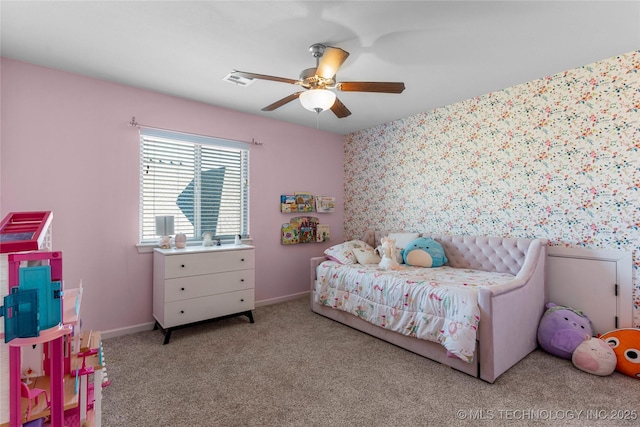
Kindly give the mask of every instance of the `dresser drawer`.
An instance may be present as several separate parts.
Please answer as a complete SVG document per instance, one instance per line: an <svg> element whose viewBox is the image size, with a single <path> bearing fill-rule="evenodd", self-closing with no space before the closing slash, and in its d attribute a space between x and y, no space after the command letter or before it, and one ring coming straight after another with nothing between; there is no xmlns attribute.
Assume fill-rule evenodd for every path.
<svg viewBox="0 0 640 427"><path fill-rule="evenodd" d="M252 268L251 270L241 270L222 273L183 277L165 280L165 302L177 301L187 299L194 298L223 293L254 288L255 277L255 273Z"/></svg>
<svg viewBox="0 0 640 427"><path fill-rule="evenodd" d="M254 254L254 250L234 250L218 253L208 252L179 255L165 256L165 278L171 278L200 275L221 272L248 269L253 269L255 265Z"/></svg>
<svg viewBox="0 0 640 427"><path fill-rule="evenodd" d="M248 289L246 290L238 291L186 300L172 302L165 305L164 322L161 326L167 328L195 322L203 320L251 310L254 309L254 289Z"/></svg>

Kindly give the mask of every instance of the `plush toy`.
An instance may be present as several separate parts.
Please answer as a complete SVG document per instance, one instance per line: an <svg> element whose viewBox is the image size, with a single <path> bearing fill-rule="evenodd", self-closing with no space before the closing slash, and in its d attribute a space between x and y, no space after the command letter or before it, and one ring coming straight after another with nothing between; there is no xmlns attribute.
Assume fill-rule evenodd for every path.
<svg viewBox="0 0 640 427"><path fill-rule="evenodd" d="M410 242L402 251L402 255L404 263L412 266L429 267L439 267L445 264L448 260L445 255L442 245L433 239L431 238L421 237Z"/></svg>
<svg viewBox="0 0 640 427"><path fill-rule="evenodd" d="M610 346L604 340L594 337L590 337L577 346L572 355L572 362L574 366L581 370L595 375L604 376L612 374L616 367L616 355Z"/></svg>
<svg viewBox="0 0 640 427"><path fill-rule="evenodd" d="M640 329L636 328L623 328L608 332L600 336L612 349L616 356L617 360L615 369L621 373L640 380Z"/></svg>
<svg viewBox="0 0 640 427"><path fill-rule="evenodd" d="M552 354L570 360L575 349L585 340L593 336L593 327L589 318L580 311L567 306L557 305L553 303L547 303L547 308L539 324L537 336L539 344L543 349Z"/></svg>
<svg viewBox="0 0 640 427"><path fill-rule="evenodd" d="M381 244L378 249L379 252L382 259L378 265L380 269L387 270L396 270L400 268L400 266L397 260L397 254L398 250L395 245L395 239L386 238L386 237L381 239Z"/></svg>

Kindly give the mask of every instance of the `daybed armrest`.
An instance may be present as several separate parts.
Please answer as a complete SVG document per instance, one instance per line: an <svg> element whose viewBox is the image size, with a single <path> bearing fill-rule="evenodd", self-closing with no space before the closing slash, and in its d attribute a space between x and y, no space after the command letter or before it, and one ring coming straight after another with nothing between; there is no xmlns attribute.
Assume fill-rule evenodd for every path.
<svg viewBox="0 0 640 427"><path fill-rule="evenodd" d="M312 257L310 260L310 283L312 293L315 287L316 274L317 266L321 264L323 262L329 259L329 258L325 256L321 256L319 257Z"/></svg>
<svg viewBox="0 0 640 427"><path fill-rule="evenodd" d="M540 270L541 263L544 267L544 260L540 257L546 257L546 240L542 239L536 239L531 242L527 251L525 259L521 268L514 279L504 284L480 289L479 292L485 298L490 295L494 297L501 294L512 291L528 284L535 272Z"/></svg>
<svg viewBox="0 0 640 427"><path fill-rule="evenodd" d="M530 244L523 264L516 277L517 278L526 281L534 274L540 263L540 261L545 261L546 258L547 240L545 239L534 239ZM541 256L545 258L541 260Z"/></svg>
<svg viewBox="0 0 640 427"><path fill-rule="evenodd" d="M492 383L501 374L536 348L537 344L537 326L544 310L544 290L546 249L546 240L537 239L531 242L522 267L514 280L500 287L480 289L478 298L481 313L480 318L479 339L481 343L493 343L493 346L480 346L481 378Z"/></svg>

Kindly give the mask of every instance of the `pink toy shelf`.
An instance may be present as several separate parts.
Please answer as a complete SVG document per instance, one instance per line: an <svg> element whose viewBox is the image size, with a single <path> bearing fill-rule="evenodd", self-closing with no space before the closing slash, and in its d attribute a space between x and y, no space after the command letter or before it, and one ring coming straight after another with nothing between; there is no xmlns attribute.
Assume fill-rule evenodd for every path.
<svg viewBox="0 0 640 427"><path fill-rule="evenodd" d="M7 214L0 224L0 253L7 253L37 250L41 248L52 220L53 216L51 211L38 211L36 212L11 212Z"/></svg>

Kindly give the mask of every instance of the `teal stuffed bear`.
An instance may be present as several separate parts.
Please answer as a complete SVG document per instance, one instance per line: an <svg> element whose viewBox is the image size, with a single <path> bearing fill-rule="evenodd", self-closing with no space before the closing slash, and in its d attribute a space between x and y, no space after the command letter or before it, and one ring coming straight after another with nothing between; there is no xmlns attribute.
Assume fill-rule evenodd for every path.
<svg viewBox="0 0 640 427"><path fill-rule="evenodd" d="M448 262L442 245L432 238L421 237L410 242L402 251L403 262L408 265L426 267L439 267Z"/></svg>

